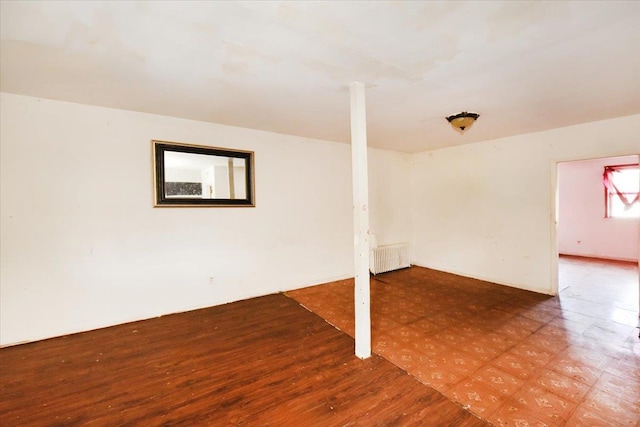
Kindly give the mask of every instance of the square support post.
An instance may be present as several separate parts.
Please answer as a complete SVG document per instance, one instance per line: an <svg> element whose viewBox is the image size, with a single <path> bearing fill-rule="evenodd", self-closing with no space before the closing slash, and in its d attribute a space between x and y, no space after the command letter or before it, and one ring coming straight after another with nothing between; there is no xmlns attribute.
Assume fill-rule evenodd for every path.
<svg viewBox="0 0 640 427"><path fill-rule="evenodd" d="M350 86L351 131L354 222L354 251L355 285L354 293L355 309L355 355L363 360L371 356L370 288L369 263L369 218L367 149L366 126L365 87L362 82L352 82Z"/></svg>

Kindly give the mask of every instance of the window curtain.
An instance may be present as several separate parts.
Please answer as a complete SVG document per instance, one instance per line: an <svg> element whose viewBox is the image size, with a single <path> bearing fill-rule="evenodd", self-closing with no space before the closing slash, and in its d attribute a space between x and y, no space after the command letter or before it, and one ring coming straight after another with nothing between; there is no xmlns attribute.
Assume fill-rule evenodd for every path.
<svg viewBox="0 0 640 427"><path fill-rule="evenodd" d="M615 178L614 174L621 171L622 168L614 167L606 167L603 176L603 183L606 188L611 195L617 195L626 208L624 209L628 209L634 204L640 202L640 192L623 192L619 190L615 183Z"/></svg>

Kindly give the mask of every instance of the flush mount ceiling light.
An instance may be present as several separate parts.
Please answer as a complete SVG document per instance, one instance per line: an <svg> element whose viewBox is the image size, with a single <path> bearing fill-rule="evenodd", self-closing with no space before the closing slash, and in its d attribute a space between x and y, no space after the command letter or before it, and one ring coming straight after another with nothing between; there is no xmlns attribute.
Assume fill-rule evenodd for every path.
<svg viewBox="0 0 640 427"><path fill-rule="evenodd" d="M463 112L447 117L446 118L454 129L462 133L467 129L471 127L479 116L479 114L466 112Z"/></svg>

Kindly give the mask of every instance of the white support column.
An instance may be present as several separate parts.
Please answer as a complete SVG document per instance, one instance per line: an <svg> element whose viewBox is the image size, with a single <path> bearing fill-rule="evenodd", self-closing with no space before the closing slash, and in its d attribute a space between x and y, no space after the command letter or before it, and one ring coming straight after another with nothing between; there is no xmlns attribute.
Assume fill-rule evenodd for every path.
<svg viewBox="0 0 640 427"><path fill-rule="evenodd" d="M352 82L350 88L351 134L354 219L354 246L355 286L354 294L355 306L355 355L363 360L371 356L370 290L369 267L369 214L368 191L368 175L366 125L365 90L364 84L360 82Z"/></svg>

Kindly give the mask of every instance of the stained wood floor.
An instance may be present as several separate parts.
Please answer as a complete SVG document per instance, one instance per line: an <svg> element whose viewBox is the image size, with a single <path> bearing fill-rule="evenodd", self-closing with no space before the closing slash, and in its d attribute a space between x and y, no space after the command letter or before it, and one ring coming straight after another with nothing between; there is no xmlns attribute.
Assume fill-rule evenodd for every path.
<svg viewBox="0 0 640 427"><path fill-rule="evenodd" d="M0 426L19 426L87 425L96 426L135 425L156 426L185 425L358 426L483 426L487 424L378 355L362 361L353 356L354 340L284 295L271 296L22 345L0 349Z"/></svg>

